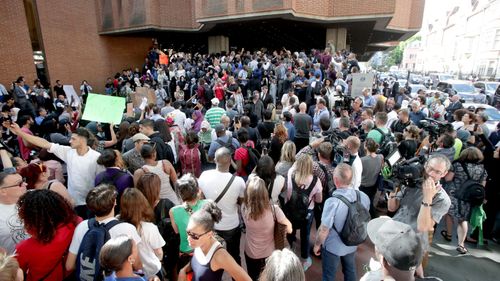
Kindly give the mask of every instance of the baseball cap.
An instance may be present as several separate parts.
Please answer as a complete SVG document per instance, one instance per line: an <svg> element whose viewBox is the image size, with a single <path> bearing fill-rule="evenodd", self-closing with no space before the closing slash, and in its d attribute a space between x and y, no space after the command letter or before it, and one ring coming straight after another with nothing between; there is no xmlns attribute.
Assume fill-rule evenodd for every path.
<svg viewBox="0 0 500 281"><path fill-rule="evenodd" d="M224 126L225 125L219 124L218 123L215 127L215 132L217 133L224 132L226 130Z"/></svg>
<svg viewBox="0 0 500 281"><path fill-rule="evenodd" d="M213 105L218 105L219 103L219 99L218 98L215 98L211 99L212 106Z"/></svg>
<svg viewBox="0 0 500 281"><path fill-rule="evenodd" d="M140 140L144 140L148 141L151 139L142 133L138 133L136 134L132 137L132 140L134 143Z"/></svg>
<svg viewBox="0 0 500 281"><path fill-rule="evenodd" d="M370 221L367 226L367 232L369 237L377 248L377 250L392 267L404 271L415 270L417 266L421 263L423 255L423 246L421 238L418 235L409 225L394 220L388 217L380 217Z"/></svg>

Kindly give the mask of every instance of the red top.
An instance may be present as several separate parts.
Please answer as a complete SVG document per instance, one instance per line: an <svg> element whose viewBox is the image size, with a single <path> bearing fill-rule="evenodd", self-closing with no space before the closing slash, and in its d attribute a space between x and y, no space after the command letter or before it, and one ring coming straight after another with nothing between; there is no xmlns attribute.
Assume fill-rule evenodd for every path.
<svg viewBox="0 0 500 281"><path fill-rule="evenodd" d="M224 87L221 85L216 85L214 89L215 95L215 97L221 101L224 99Z"/></svg>
<svg viewBox="0 0 500 281"><path fill-rule="evenodd" d="M236 161L241 160L242 164L241 165L241 169L237 171L236 170L236 175L244 177L244 176L248 176L248 175L245 170L245 168L249 161L249 155L248 150L242 147L239 148L235 150L234 159ZM254 148L255 147L253 141L248 140L245 144L246 147L250 147Z"/></svg>
<svg viewBox="0 0 500 281"><path fill-rule="evenodd" d="M49 244L43 244L34 238L30 238L19 243L16 247L17 258L19 265L25 273L27 273L26 281L35 280L40 280L46 276L44 280L47 281L58 281L63 280L66 274L64 267L66 260L66 254L72 239L76 225L70 223L62 226L57 229L54 239Z"/></svg>
<svg viewBox="0 0 500 281"><path fill-rule="evenodd" d="M21 137L17 137L19 145L19 148L21 153L22 159L27 160L28 160L29 156L30 156L31 148L25 146L22 138ZM29 128L23 127L20 129L25 133L31 135L33 135Z"/></svg>

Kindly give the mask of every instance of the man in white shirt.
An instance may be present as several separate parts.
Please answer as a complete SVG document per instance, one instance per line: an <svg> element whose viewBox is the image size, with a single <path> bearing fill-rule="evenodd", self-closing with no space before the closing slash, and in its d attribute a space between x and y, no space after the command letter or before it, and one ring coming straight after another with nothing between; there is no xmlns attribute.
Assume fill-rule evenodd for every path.
<svg viewBox="0 0 500 281"><path fill-rule="evenodd" d="M174 121L175 124L180 128L184 128L184 124L186 119L186 114L180 110L181 106L181 103L177 101L173 103L174 110L168 114L168 117L172 117Z"/></svg>
<svg viewBox="0 0 500 281"><path fill-rule="evenodd" d="M75 210L78 215L84 219L91 216L86 207L85 199L88 193L94 186L94 181L97 174L105 169L97 163L97 159L101 154L91 148L87 144L91 133L87 130L79 127L71 136L70 143L70 147L57 144L51 143L44 139L26 133L21 130L17 124L13 123L10 128L12 132L33 145L49 151L65 162L67 166L68 180L68 191L70 195L75 202Z"/></svg>
<svg viewBox="0 0 500 281"><path fill-rule="evenodd" d="M240 251L240 246L241 230L238 223L240 223L238 213L239 204L243 199L246 186L244 181L241 177L235 176L228 172L231 164L231 152L226 147L222 147L216 150L215 157L216 169L203 172L198 181L201 190L206 198L214 200L222 212L222 218L220 222L215 225L215 229L218 235L222 237L227 242L227 250L239 265L241 264ZM221 195L228 185L227 191Z"/></svg>
<svg viewBox="0 0 500 281"><path fill-rule="evenodd" d="M113 185L101 184L89 192L86 198L86 203L88 207L95 215L95 222L102 224L106 224L111 223L116 224L109 229L110 238L115 238L122 235L127 236L134 240L136 244L141 243L141 238L138 234L136 228L131 224L125 222L117 223L114 212L114 207L116 203L117 192ZM67 271L70 272L76 268L77 264L77 256L83 239L89 228L89 220L85 220L77 226L73 235L72 241L69 247L69 251L65 266ZM81 270L80 277L89 277L87 276L96 274L91 271L96 268L87 267L89 263L82 263L81 265L86 270ZM132 267L137 270L142 268L142 263L138 256ZM84 278L80 278L79 279L84 280Z"/></svg>
<svg viewBox="0 0 500 281"><path fill-rule="evenodd" d="M1 172L0 175L0 248L4 248L7 252L7 254L11 254L14 252L16 244L30 237L25 231L24 226L18 216L16 204L18 200L26 191L26 183L19 174L5 172Z"/></svg>
<svg viewBox="0 0 500 281"><path fill-rule="evenodd" d="M359 186L361 185L361 179L363 168L361 159L358 154L358 152L360 145L360 140L358 137L354 136L349 136L344 142L348 150L350 155L350 159L349 164L351 165L353 172L352 183L352 187L357 190L359 190Z"/></svg>

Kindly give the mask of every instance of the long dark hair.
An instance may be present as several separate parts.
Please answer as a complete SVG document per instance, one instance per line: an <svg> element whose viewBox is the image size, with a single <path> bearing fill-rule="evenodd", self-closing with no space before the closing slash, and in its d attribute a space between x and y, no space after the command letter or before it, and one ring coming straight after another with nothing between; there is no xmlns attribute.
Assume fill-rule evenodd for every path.
<svg viewBox="0 0 500 281"><path fill-rule="evenodd" d="M19 217L23 221L25 229L34 238L43 244L48 244L54 239L57 228L63 225L70 224L77 225L78 219L70 203L60 195L53 191L45 189L39 190L31 190L22 195L17 204Z"/></svg>
<svg viewBox="0 0 500 281"><path fill-rule="evenodd" d="M276 177L276 173L273 159L269 156L267 155L263 155L259 160L257 164L255 173L262 179L264 180L267 189L269 189L269 187Z"/></svg>

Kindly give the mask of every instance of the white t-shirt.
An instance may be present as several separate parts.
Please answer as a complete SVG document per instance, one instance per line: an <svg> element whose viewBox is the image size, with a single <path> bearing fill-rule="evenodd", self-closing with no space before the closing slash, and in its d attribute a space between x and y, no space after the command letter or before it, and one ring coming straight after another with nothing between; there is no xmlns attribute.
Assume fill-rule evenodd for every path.
<svg viewBox="0 0 500 281"><path fill-rule="evenodd" d="M272 191L271 195L271 199L273 203L279 203L279 195L281 192L284 186L285 182L285 178L281 175L277 174L273 183ZM253 173L251 174L250 174L249 178L257 176L257 175Z"/></svg>
<svg viewBox="0 0 500 281"><path fill-rule="evenodd" d="M360 184L361 186L361 182L363 167L362 162L360 157L356 153L356 157L352 165L353 175L352 182L352 186L355 190L359 190Z"/></svg>
<svg viewBox="0 0 500 281"><path fill-rule="evenodd" d="M110 237L115 238L121 235L125 235L133 239L139 247L142 238L138 234L136 228L132 224L123 222L116 225L109 230ZM79 224L76 228L69 248L69 252L75 255L77 255L81 243L84 236L89 229L88 224L88 220L85 220ZM113 220L117 219L113 217L104 220L99 223L105 223L105 224Z"/></svg>
<svg viewBox="0 0 500 281"><path fill-rule="evenodd" d="M162 248L166 243L159 232L158 227L154 224L150 222L141 222L141 226L140 235L142 242L138 245L138 249L139 255L143 264L143 270L145 274L148 279L156 275L161 268L161 262L155 254L154 251L156 249Z"/></svg>
<svg viewBox="0 0 500 281"><path fill-rule="evenodd" d="M20 219L18 215L16 204L4 205L6 204L0 204L0 247L5 248L8 254L12 254L15 250L15 246L20 242L31 237L24 231L24 226Z"/></svg>
<svg viewBox="0 0 500 281"><path fill-rule="evenodd" d="M238 206L237 202L239 198L243 198L246 186L244 181L241 177L236 176L233 182L221 200L216 205L222 210L222 218L220 222L215 225L215 229L223 231L234 229L239 226ZM231 179L232 175L228 172L223 173L216 170L209 170L202 173L198 181L200 189L201 189L207 199L215 200L222 192Z"/></svg>
<svg viewBox="0 0 500 281"><path fill-rule="evenodd" d="M105 170L104 167L97 164L97 160L100 155L98 152L90 148L86 154L82 156L78 155L77 150L70 147L53 143L48 151L54 154L67 164L68 182L68 192L75 201L75 206L86 205L85 200L88 193L94 186L94 181L98 173Z"/></svg>

